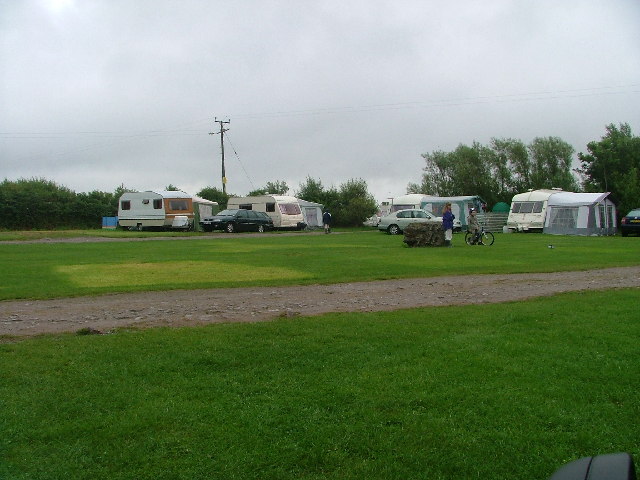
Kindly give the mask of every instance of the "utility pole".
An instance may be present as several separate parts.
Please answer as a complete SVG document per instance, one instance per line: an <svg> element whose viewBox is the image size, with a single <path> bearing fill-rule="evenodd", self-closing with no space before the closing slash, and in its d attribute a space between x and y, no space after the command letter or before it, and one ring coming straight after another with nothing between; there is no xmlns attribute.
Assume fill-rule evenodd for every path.
<svg viewBox="0 0 640 480"><path fill-rule="evenodd" d="M211 132L208 134L212 135L216 134L220 134L221 144L222 171L222 188L223 194L226 194L226 182L227 182L225 170L224 155L224 132L228 131L228 129L225 129L223 125L226 124L230 124L230 120L222 121L224 120L218 120L216 116L214 122L219 123L219 132Z"/></svg>

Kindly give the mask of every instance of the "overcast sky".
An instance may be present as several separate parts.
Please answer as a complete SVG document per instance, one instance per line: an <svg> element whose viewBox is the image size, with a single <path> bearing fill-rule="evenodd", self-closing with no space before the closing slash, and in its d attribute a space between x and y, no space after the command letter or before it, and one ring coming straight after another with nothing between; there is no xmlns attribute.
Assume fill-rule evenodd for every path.
<svg viewBox="0 0 640 480"><path fill-rule="evenodd" d="M448 0L345 0L235 1L175 0L0 0L0 179L45 178L78 192L112 191L120 185L137 190L159 190L172 183L193 195L206 186L222 187L220 139L214 118L230 120L225 138L225 160L229 193L242 194L276 180L286 180L293 194L309 175L329 188L362 177L378 200L405 193L408 182L420 182L424 163L421 154L440 149L447 151L475 141L488 145L492 137L521 139L527 144L536 137L558 136L583 153L588 142L602 138L606 124L628 122L636 135L640 133L640 0Z"/></svg>

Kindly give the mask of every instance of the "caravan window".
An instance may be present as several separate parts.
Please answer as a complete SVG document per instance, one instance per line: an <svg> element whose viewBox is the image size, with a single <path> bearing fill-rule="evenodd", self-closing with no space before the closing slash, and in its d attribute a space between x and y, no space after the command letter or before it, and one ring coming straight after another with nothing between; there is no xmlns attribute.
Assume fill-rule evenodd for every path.
<svg viewBox="0 0 640 480"><path fill-rule="evenodd" d="M532 213L533 209L533 202L522 202L519 213L523 213L524 214L528 213Z"/></svg>
<svg viewBox="0 0 640 480"><path fill-rule="evenodd" d="M186 200L178 199L174 200L170 200L170 209L174 211L188 211L188 205Z"/></svg>
<svg viewBox="0 0 640 480"><path fill-rule="evenodd" d="M301 210L298 204L294 203L289 203L285 204L279 204L279 208L281 213L287 215L297 215L301 214Z"/></svg>
<svg viewBox="0 0 640 480"><path fill-rule="evenodd" d="M275 203L266 203L266 212L275 212Z"/></svg>
<svg viewBox="0 0 640 480"><path fill-rule="evenodd" d="M514 202L512 208L511 213L519 213L523 214L530 213L541 213L543 209L543 202L539 201L535 202Z"/></svg>
<svg viewBox="0 0 640 480"><path fill-rule="evenodd" d="M153 208L156 209L162 209L162 199L154 199L153 202Z"/></svg>
<svg viewBox="0 0 640 480"><path fill-rule="evenodd" d="M246 210L252 210L252 204L240 204L239 207L239 209Z"/></svg>
<svg viewBox="0 0 640 480"><path fill-rule="evenodd" d="M125 200L121 201L121 209L124 210L130 210L131 208L131 202L128 200Z"/></svg>

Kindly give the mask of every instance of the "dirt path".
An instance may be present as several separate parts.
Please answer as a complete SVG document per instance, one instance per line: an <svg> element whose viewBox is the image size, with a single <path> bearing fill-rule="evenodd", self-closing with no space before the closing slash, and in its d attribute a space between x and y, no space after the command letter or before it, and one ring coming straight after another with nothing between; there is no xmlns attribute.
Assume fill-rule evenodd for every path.
<svg viewBox="0 0 640 480"><path fill-rule="evenodd" d="M188 326L212 323L264 321L280 317L320 314L330 312L369 312L428 306L473 304L512 301L564 292L627 287L640 288L640 266L577 272L563 272L544 274L484 275L409 279L326 285L229 289L185 290L112 295L37 301L12 301L0 302L0 335L27 336L45 333L73 332L85 328L106 332L119 327Z"/></svg>

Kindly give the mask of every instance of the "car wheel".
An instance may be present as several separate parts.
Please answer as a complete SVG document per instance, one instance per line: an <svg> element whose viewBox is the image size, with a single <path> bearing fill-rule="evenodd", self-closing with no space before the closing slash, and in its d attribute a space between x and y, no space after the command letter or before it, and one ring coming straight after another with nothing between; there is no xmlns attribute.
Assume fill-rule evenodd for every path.
<svg viewBox="0 0 640 480"><path fill-rule="evenodd" d="M394 225L390 225L388 228L388 233L392 235L396 235L401 233L401 231L397 224L396 226L394 223Z"/></svg>
<svg viewBox="0 0 640 480"><path fill-rule="evenodd" d="M623 237L627 237L628 236L628 232L623 230L622 233L621 231Z"/></svg>
<svg viewBox="0 0 640 480"><path fill-rule="evenodd" d="M263 225L259 225L257 230L259 234L260 233L264 233L265 230Z"/></svg>
<svg viewBox="0 0 640 480"><path fill-rule="evenodd" d="M226 226L226 232L229 233L234 233L235 229L234 225L232 223L228 223Z"/></svg>

